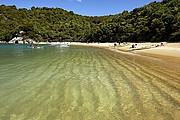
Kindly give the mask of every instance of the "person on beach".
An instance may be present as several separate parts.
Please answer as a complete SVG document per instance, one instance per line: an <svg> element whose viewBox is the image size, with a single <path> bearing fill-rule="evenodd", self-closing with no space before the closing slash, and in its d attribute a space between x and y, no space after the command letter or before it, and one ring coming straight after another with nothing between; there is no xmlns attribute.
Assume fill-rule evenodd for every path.
<svg viewBox="0 0 180 120"><path fill-rule="evenodd" d="M136 45L132 44L132 48L135 48L135 46Z"/></svg>
<svg viewBox="0 0 180 120"><path fill-rule="evenodd" d="M114 46L115 48L117 45L115 41Z"/></svg>

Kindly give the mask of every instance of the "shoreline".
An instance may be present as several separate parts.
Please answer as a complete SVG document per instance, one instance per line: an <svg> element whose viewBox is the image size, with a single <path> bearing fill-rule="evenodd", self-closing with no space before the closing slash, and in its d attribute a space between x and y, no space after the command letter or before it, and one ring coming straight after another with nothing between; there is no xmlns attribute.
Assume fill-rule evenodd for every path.
<svg viewBox="0 0 180 120"><path fill-rule="evenodd" d="M163 42L163 46L162 43L149 43L151 42L143 43L121 43L120 45L114 46L114 43L91 43L73 42L62 42L71 46L86 46L93 47L106 48L112 50L116 52L119 52L123 54L126 54L139 56L143 56L160 59L167 61L175 62L179 64L180 64L180 43L171 43ZM49 43L45 42L41 42L37 43L33 43L35 44L46 45ZM61 42L52 42L52 44L58 44ZM132 48L132 45L136 45L135 48Z"/></svg>
<svg viewBox="0 0 180 120"><path fill-rule="evenodd" d="M71 42L73 43L67 43L70 45L87 46L93 47L108 48L111 50L116 50L114 51L119 52L123 54L126 54L140 56L144 56L154 58L161 59L166 61L175 62L180 64L180 43L163 43L163 46L161 46L161 43L130 43L122 45L119 45L114 47L114 43L78 43L80 42L75 43ZM137 44L137 48L139 49L129 49L133 44ZM157 46L157 47L154 46L158 45Z"/></svg>

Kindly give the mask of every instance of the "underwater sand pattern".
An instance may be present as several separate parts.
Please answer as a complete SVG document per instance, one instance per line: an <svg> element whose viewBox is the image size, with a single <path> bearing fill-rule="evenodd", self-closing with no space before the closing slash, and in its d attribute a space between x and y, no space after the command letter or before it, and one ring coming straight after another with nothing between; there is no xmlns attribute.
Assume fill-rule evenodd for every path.
<svg viewBox="0 0 180 120"><path fill-rule="evenodd" d="M5 120L85 120L165 120L180 120L180 76L178 70L180 71L180 65L153 58L146 58L139 56L127 55L99 48L98 48L72 46L68 48L51 47L40 50L26 50L24 47L22 50L16 51L15 56L1 58L0 71L0 119Z"/></svg>

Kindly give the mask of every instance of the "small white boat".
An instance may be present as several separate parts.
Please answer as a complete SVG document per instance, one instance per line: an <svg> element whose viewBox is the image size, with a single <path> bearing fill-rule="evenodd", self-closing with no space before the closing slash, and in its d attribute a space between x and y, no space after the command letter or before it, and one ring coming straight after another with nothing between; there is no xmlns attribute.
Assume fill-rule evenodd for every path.
<svg viewBox="0 0 180 120"><path fill-rule="evenodd" d="M64 42L65 43L59 42L55 42L51 43L47 43L51 46L64 47L69 47L70 45L69 44Z"/></svg>
<svg viewBox="0 0 180 120"><path fill-rule="evenodd" d="M67 44L61 43L60 44L56 44L57 47L69 47L71 45Z"/></svg>

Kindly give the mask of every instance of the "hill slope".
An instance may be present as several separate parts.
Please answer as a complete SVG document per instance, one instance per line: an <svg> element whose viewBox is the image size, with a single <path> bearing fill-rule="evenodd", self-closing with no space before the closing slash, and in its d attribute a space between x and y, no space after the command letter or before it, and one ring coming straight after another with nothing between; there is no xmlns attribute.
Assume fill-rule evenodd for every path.
<svg viewBox="0 0 180 120"><path fill-rule="evenodd" d="M180 2L177 0L164 0L161 2L153 2L148 5L142 6L144 7L137 8L130 12L126 11L122 13L115 15L106 16L98 17L93 17L83 16L75 14L71 11L67 11L60 8L49 8L45 7L41 8L32 7L31 10L24 9L17 9L16 6L10 6L0 5L0 40L7 41L11 39L16 36L21 36L24 38L31 38L38 41L61 41L65 40L74 41L79 41L109 42L120 41L139 42L146 41L157 42L161 41L178 42L180 37Z"/></svg>

